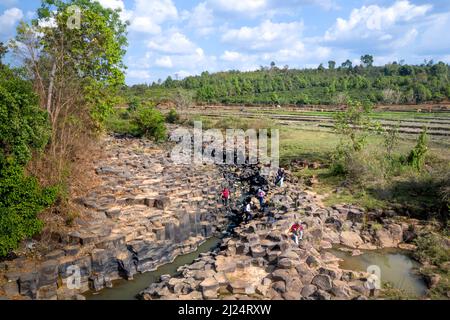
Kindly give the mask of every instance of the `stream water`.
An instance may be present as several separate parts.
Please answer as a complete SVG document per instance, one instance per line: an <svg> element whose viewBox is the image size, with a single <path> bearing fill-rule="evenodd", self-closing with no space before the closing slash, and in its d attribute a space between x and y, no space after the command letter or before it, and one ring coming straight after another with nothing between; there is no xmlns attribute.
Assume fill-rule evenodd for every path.
<svg viewBox="0 0 450 320"><path fill-rule="evenodd" d="M191 264L203 253L209 252L218 246L221 240L218 238L209 238L206 242L199 246L198 250L192 253L178 257L171 263L162 266L155 271L135 275L133 281L119 280L113 282L113 288L107 288L97 293L89 292L85 294L86 300L137 300L137 294L147 288L152 283L159 281L161 275L169 275L173 276L177 274L177 269L181 266L188 264Z"/></svg>
<svg viewBox="0 0 450 320"><path fill-rule="evenodd" d="M364 251L364 254L359 256L351 256L351 253L342 251L338 249L333 249L329 251L342 260L340 263L340 267L345 270L366 271L369 266L375 265L379 267L381 271L381 279L382 283L390 282L394 288L402 290L410 296L418 298L424 296L427 290L426 284L423 278L418 275L414 270L421 265L411 258L407 252L396 249L387 249L372 251Z"/></svg>

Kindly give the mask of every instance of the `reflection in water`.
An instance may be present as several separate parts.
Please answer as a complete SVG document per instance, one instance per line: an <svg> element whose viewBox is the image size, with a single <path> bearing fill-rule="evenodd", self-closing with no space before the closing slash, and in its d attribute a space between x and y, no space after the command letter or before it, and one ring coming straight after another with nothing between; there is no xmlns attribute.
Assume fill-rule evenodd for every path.
<svg viewBox="0 0 450 320"><path fill-rule="evenodd" d="M221 240L217 238L211 238L201 245L196 252L176 258L172 263L162 266L155 271L135 275L133 281L120 280L114 281L114 287L109 289L105 289L98 293L94 293L90 292L85 295L87 300L137 300L136 295L151 285L151 283L158 282L161 275L173 275L177 274L177 269L181 266L188 264L192 264L200 255L201 253L208 252L217 247Z"/></svg>
<svg viewBox="0 0 450 320"><path fill-rule="evenodd" d="M330 250L334 255L344 260L340 262L340 267L345 270L366 271L369 266L374 265L378 266L381 270L381 280L383 283L388 282L392 283L395 288L400 289L415 297L422 297L426 292L427 288L423 279L413 271L421 264L410 258L405 252L394 249L389 250L365 251L363 255L351 257L351 253L342 251L337 249Z"/></svg>

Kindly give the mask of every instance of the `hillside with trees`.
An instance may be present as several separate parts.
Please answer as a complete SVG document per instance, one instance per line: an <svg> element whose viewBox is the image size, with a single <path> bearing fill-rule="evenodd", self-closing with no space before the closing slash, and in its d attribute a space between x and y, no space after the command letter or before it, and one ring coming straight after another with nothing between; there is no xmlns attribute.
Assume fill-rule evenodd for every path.
<svg viewBox="0 0 450 320"><path fill-rule="evenodd" d="M119 11L104 8L97 2L82 0L63 1L43 0L34 20L29 23L21 22L17 29L17 35L9 44L9 49L22 63L20 67L14 68L0 64L0 258L17 248L22 240L39 234L43 228L60 228L70 223L76 216L73 201L79 188L88 187L83 179L88 180L82 159L95 143L98 133L103 130L103 123L115 106L117 89L124 84L124 66L122 61L127 43L126 24L120 20ZM76 5L84 13L79 27L71 25L72 5ZM7 53L8 49L3 43L0 47L0 59Z"/></svg>
<svg viewBox="0 0 450 320"><path fill-rule="evenodd" d="M428 102L443 102L450 98L449 66L442 62L426 61L421 65L408 65L401 62L395 62L382 66L373 66L374 56L364 54L361 58L361 64L354 66L350 60L343 62L339 67L336 61L329 61L326 67L322 64L316 69L290 69L288 65L279 69L273 61L269 67L262 67L258 71L247 72L233 71L214 73L203 72L200 76L188 77L182 80L175 80L169 76L164 82L160 81L151 85L135 85L126 89L126 93L130 96L153 99L158 98L171 98L171 92L181 89L187 90L195 99L198 103L243 104L339 105L349 98L380 104L420 104Z"/></svg>

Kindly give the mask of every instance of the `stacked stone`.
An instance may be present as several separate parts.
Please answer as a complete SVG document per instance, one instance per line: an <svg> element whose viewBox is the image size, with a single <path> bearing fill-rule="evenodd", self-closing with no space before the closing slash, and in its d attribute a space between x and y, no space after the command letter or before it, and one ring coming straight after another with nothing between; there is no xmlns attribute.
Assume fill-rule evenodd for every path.
<svg viewBox="0 0 450 320"><path fill-rule="evenodd" d="M176 277L164 276L161 280L140 293L141 298L146 300L161 299L268 299L303 300L358 299L367 299L369 292L366 285L368 274L339 268L339 259L327 251L335 245L345 245L351 250L362 249L375 249L388 246L396 246L404 240L403 231L405 227L382 218L379 213L366 213L359 208L352 206L337 206L330 208L323 208L316 196L300 190L298 186L288 182L283 188L271 187L268 196L269 208L268 212L275 218L275 222L266 214L236 228L233 237L224 239L220 248L199 258L194 264L180 268L181 276ZM307 226L304 239L298 247L290 237L288 230L292 223L301 221ZM235 168L234 174L240 175L240 179L247 182L243 189L253 190L257 187L267 187L267 185L255 185L251 183L257 169L253 168L253 174L249 174L248 168ZM363 224L382 219L384 228L369 233Z"/></svg>
<svg viewBox="0 0 450 320"><path fill-rule="evenodd" d="M179 165L172 162L169 154L149 141L134 139L120 139L109 136L105 142L105 149L108 157L97 164L96 173L102 181L99 187L77 201L84 207L83 220L77 218L75 231L58 234L59 244L40 261L20 259L0 264L0 272L5 274L4 281L0 281L0 294L10 298L33 299L48 299L83 298L78 294L90 290L96 291L112 286L112 281L119 278L132 279L137 272L147 272L173 260L179 255L185 254L196 250L197 246L223 227L226 223L225 211L219 201L220 189L224 179L217 167L209 165ZM79 272L80 277L80 289L75 289L67 282L73 281L74 272Z"/></svg>

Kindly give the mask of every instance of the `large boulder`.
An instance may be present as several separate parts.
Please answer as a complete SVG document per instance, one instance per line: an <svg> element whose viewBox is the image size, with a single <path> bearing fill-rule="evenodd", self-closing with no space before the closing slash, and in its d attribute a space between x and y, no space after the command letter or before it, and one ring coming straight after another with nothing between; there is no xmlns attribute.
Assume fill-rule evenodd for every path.
<svg viewBox="0 0 450 320"><path fill-rule="evenodd" d="M396 224L392 224L387 226L387 228L383 228L376 231L375 234L378 245L383 248L394 248L398 246L398 244L402 242L403 238L403 231L401 226Z"/></svg>
<svg viewBox="0 0 450 320"><path fill-rule="evenodd" d="M315 276L312 281L311 284L315 285L316 286L320 289L326 291L328 291L332 289L332 281L329 275L320 274L316 276Z"/></svg>
<svg viewBox="0 0 450 320"><path fill-rule="evenodd" d="M340 241L342 245L352 248L357 248L364 243L364 242L358 233L351 231L342 231L340 235Z"/></svg>
<svg viewBox="0 0 450 320"><path fill-rule="evenodd" d="M315 285L309 284L305 286L304 286L301 292L302 297L307 298L308 298L314 294L317 290L317 287Z"/></svg>

